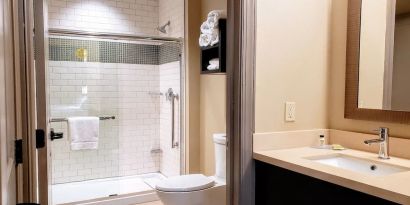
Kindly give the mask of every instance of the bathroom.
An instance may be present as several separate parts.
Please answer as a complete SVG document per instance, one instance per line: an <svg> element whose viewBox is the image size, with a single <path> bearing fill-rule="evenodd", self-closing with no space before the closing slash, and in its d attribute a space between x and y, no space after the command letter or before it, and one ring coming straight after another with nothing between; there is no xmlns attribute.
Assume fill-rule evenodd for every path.
<svg viewBox="0 0 410 205"><path fill-rule="evenodd" d="M6 0L0 3L2 37L0 41L0 142L1 204L9 205L29 203L37 204L154 205L201 205L336 204L410 204L410 102L408 95L407 61L410 3L406 0L326 0L313 2L308 0L96 0ZM75 135L90 137L76 145ZM217 23L217 30L209 30L210 22Z"/></svg>

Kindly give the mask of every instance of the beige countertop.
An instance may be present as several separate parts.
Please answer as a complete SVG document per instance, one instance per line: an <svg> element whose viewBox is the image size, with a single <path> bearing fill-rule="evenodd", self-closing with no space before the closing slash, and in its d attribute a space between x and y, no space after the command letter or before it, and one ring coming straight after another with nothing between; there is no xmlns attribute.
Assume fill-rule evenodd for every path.
<svg viewBox="0 0 410 205"><path fill-rule="evenodd" d="M255 151L253 155L254 159L280 167L339 185L345 187L375 196L402 204L410 204L410 171L403 172L382 176L374 176L335 167L323 164L307 159L325 155L340 154L374 161L378 163L390 164L403 167L410 168L410 160L393 157L388 160L381 160L377 158L377 154L354 150L349 149L341 151L328 150L324 149L317 149L309 147L302 147L300 148L281 149L275 150Z"/></svg>

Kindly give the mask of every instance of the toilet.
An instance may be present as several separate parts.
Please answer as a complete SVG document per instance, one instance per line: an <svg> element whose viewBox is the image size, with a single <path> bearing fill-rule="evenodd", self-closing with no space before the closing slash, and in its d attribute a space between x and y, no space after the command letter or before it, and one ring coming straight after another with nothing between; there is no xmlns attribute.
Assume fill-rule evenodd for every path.
<svg viewBox="0 0 410 205"><path fill-rule="evenodd" d="M226 134L214 134L213 139L215 147L215 175L208 177L201 174L194 174L170 177L160 182L156 185L156 190L159 197L164 204L165 205L226 205Z"/></svg>

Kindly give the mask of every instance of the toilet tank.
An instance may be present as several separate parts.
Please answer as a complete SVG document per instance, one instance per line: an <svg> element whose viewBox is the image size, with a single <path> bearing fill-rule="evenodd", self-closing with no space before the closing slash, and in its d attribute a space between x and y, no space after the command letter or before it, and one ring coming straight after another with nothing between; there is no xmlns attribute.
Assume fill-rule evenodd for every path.
<svg viewBox="0 0 410 205"><path fill-rule="evenodd" d="M213 139L215 147L215 177L219 179L224 180L226 179L226 134L222 133L218 134L214 134L213 136Z"/></svg>

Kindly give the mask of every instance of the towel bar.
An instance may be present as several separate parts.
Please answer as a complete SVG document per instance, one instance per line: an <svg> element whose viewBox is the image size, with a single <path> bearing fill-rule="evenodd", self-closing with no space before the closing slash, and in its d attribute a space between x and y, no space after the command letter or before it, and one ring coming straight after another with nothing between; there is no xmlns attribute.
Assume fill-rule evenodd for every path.
<svg viewBox="0 0 410 205"><path fill-rule="evenodd" d="M52 118L48 121L51 122L67 122L68 120L68 118ZM115 116L106 116L102 117L99 117L100 120L114 120L115 118Z"/></svg>

